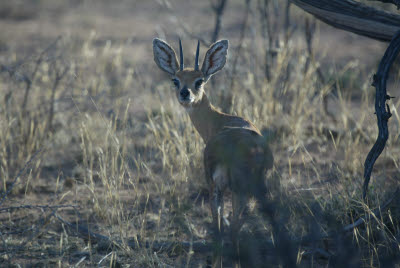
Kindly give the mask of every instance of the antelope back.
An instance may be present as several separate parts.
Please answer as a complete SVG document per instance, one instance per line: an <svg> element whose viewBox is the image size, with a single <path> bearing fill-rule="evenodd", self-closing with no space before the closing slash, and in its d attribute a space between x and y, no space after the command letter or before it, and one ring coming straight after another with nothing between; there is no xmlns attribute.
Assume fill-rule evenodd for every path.
<svg viewBox="0 0 400 268"><path fill-rule="evenodd" d="M255 191L250 187L258 187L259 183L264 183L264 174L265 170L272 168L273 162L273 156L264 137L254 131L247 129L232 127L234 128L226 128L213 137L206 145L204 153L204 160L207 164L207 168L209 168L208 174L214 174L217 168L226 167L228 176L228 183L233 192L252 193Z"/></svg>

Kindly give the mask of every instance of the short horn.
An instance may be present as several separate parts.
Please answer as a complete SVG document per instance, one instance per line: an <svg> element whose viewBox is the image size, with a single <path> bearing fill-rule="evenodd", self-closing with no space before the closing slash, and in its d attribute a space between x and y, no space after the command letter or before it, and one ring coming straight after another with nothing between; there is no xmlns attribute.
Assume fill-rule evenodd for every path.
<svg viewBox="0 0 400 268"><path fill-rule="evenodd" d="M182 71L184 68L184 63L183 52L181 40L179 37L179 42L180 58L180 70Z"/></svg>
<svg viewBox="0 0 400 268"><path fill-rule="evenodd" d="M197 71L199 70L199 53L200 45L200 41L198 40L197 48L196 50L195 63L194 70Z"/></svg>

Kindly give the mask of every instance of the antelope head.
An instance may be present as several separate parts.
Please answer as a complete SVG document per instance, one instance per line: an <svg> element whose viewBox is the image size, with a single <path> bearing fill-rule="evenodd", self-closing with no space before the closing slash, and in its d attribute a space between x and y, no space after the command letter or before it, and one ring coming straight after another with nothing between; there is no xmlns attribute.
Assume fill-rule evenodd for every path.
<svg viewBox="0 0 400 268"><path fill-rule="evenodd" d="M157 38L153 39L153 47L154 59L159 68L170 75L173 83L176 89L176 95L180 104L186 108L190 108L192 107L201 101L204 93L204 85L212 75L222 69L226 61L228 46L228 40L221 40L211 45L206 54L201 69L199 69L199 57L200 41L197 45L194 68L184 68L184 62L183 51L181 41L179 39L179 44L180 60L179 65L176 54L173 48L164 41Z"/></svg>

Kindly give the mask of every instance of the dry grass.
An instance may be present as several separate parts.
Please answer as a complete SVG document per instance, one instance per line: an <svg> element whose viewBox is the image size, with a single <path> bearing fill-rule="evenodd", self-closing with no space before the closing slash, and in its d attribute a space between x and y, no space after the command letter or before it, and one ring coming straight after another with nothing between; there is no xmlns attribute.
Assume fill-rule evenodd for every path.
<svg viewBox="0 0 400 268"><path fill-rule="evenodd" d="M23 0L13 4L0 4L0 11L9 15L0 20L0 59L3 71L0 76L0 266L103 266L124 267L205 266L210 255L176 248L155 251L144 246L138 241L185 241L210 240L209 226L211 219L202 163L203 143L184 111L177 103L169 80L163 77L152 60L151 40L155 36L167 37L173 44L177 34L182 36L188 61L196 43L182 32L179 23L184 20L187 28L206 38L211 35L213 19L202 19L200 25L194 14L200 13L207 18L213 18L207 2L194 4L178 1L123 1L113 4L103 1L72 1L68 5L61 1L40 0L30 9L19 9L17 5L27 5ZM400 98L392 99L389 104L393 115L389 122L390 136L386 148L376 164L371 181L368 206L361 199L363 162L377 135L373 105L374 93L370 79L386 45L338 31L318 23L314 41L314 55L310 58L305 48L303 29L305 14L295 8L291 9L292 23L298 26L286 44L282 19L284 2L271 1L277 8L268 10L272 20L277 22L274 34L273 57L265 57L267 42L262 33L257 1L253 3L242 49L238 55L240 21L244 10L242 1L231 1L223 18L222 36L231 39L230 59L225 69L205 86L215 105L247 118L270 134L276 165L266 180L271 190L271 198L280 204L278 213L290 235L299 237L317 229L322 233L332 232L355 221L383 203L399 184L400 146ZM350 249L336 241L314 245L339 258L325 259L307 247L298 248L298 266L319 267L331 262L368 267L385 267L384 256L399 254L399 199L381 217L375 218L346 235L350 245L352 259L339 249ZM87 227L93 232L107 236L114 242L111 246L77 236L60 219ZM397 72L393 71L389 92L396 96L398 85ZM258 221L258 226L268 237L270 231L267 223ZM271 69L270 81L265 76L265 58ZM334 119L325 112L323 100L328 95L328 109ZM316 69L320 67L326 81L320 82ZM232 76L232 64L237 56L236 76ZM312 59L309 68L305 70L307 59ZM57 206L48 208L36 205Z"/></svg>

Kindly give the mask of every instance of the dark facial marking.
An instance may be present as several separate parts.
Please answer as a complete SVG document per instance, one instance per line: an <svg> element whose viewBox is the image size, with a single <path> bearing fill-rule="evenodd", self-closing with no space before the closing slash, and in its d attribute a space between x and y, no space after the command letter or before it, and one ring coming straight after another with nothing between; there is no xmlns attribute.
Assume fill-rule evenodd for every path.
<svg viewBox="0 0 400 268"><path fill-rule="evenodd" d="M198 90L199 90L204 81L202 80L204 79L200 79L196 81L195 84L195 89Z"/></svg>
<svg viewBox="0 0 400 268"><path fill-rule="evenodd" d="M172 82L173 82L175 87L178 89L179 89L180 85L180 81L179 80L174 78L173 80L172 78Z"/></svg>

